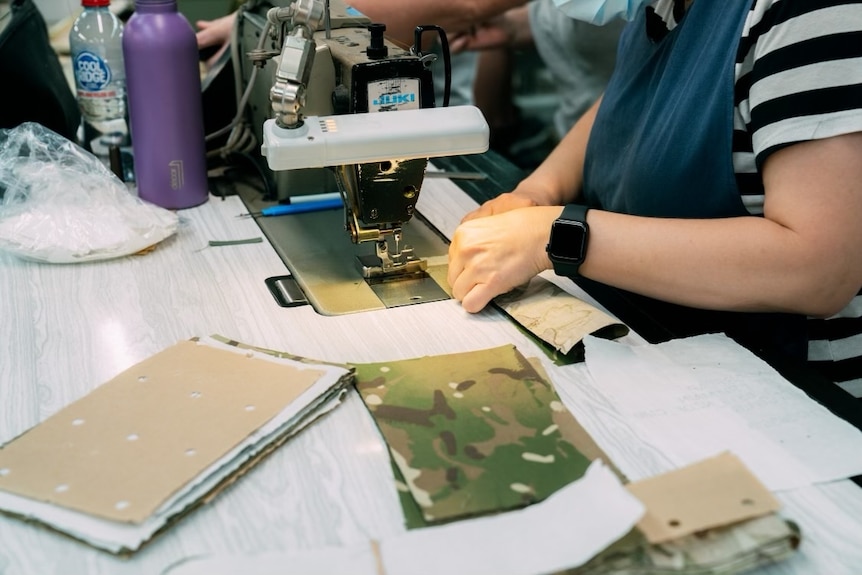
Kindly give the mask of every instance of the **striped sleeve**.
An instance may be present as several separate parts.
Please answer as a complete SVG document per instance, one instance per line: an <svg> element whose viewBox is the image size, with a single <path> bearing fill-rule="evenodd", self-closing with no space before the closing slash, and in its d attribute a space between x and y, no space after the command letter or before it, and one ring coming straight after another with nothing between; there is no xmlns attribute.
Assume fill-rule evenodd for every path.
<svg viewBox="0 0 862 575"><path fill-rule="evenodd" d="M749 17L739 51L737 78L737 106L750 137L756 166L760 167L771 152L793 143L862 131L862 2L855 0L756 0Z"/></svg>
<svg viewBox="0 0 862 575"><path fill-rule="evenodd" d="M760 170L769 154L793 143L862 131L862 0L753 0L752 8L746 21L737 56L736 70L733 162L743 201L751 214L762 214L764 193ZM858 296L838 315L825 319L809 319L809 363L853 396L862 399L862 290Z"/></svg>
<svg viewBox="0 0 862 575"><path fill-rule="evenodd" d="M840 313L827 319L809 319L809 363L856 398L862 398L862 290L858 296Z"/></svg>
<svg viewBox="0 0 862 575"><path fill-rule="evenodd" d="M743 28L735 67L733 161L737 184L744 204L752 215L763 215L764 189L760 169L770 153L794 143L862 131L862 0L753 0ZM809 363L851 395L862 399L862 295L861 291L841 313L826 319L809 319ZM677 23L673 10L673 0L656 0L653 10L671 30Z"/></svg>

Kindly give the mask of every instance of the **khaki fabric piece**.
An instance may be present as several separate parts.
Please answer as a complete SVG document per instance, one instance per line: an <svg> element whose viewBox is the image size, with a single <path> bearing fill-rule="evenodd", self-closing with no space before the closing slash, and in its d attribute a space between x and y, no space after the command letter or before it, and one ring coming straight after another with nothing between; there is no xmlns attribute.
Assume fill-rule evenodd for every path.
<svg viewBox="0 0 862 575"><path fill-rule="evenodd" d="M526 285L495 298L493 302L528 331L562 354L569 354L588 334L613 339L624 336L629 332L628 327L594 306L566 292L554 284L540 277L535 277Z"/></svg>
<svg viewBox="0 0 862 575"><path fill-rule="evenodd" d="M356 365L356 386L388 444L395 467L425 521L433 523L516 508L543 499L561 487L582 476L591 461L574 447L581 429L562 404L553 388L512 345L487 350L382 363Z"/></svg>

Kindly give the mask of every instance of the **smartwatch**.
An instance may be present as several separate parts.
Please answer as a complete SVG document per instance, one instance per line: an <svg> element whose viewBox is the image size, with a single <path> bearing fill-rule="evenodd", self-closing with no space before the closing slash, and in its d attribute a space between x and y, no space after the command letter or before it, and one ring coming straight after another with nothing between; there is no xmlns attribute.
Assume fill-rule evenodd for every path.
<svg viewBox="0 0 862 575"><path fill-rule="evenodd" d="M586 256L589 236L589 227L586 221L588 207L569 203L564 209L560 216L552 225L549 242L546 249L556 274L569 277L577 277L579 268Z"/></svg>

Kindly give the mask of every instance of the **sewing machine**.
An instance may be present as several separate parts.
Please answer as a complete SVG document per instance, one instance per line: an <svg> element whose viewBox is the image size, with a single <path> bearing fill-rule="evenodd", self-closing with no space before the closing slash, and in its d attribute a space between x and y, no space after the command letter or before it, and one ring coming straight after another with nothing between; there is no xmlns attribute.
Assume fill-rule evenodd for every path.
<svg viewBox="0 0 862 575"><path fill-rule="evenodd" d="M303 194L338 191L344 202L343 212L312 212L298 216L258 219L260 225L280 254L307 298L321 314L337 314L439 300L449 297L427 263L430 259L444 265L447 246L437 233L414 217L429 158L483 152L488 149L488 127L480 111L472 106L436 107L430 66L437 56L397 46L385 38L385 28L337 1L327 6L320 0L298 0L284 7L255 7L242 13L239 38L240 50L255 66L244 66L243 80L250 88L249 109L267 166L275 175L276 194L280 203L300 201ZM421 42L422 28L417 31L417 47Z"/></svg>

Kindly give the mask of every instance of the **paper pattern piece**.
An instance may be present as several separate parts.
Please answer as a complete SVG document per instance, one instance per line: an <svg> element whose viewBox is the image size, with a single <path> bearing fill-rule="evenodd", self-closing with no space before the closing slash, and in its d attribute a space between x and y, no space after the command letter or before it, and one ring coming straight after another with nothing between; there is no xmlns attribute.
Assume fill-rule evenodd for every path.
<svg viewBox="0 0 862 575"><path fill-rule="evenodd" d="M614 340L629 333L628 327L596 307L570 294L544 278L535 277L526 285L496 297L494 302L521 325L533 334L563 354L567 354L589 334Z"/></svg>
<svg viewBox="0 0 862 575"><path fill-rule="evenodd" d="M379 564L372 545L366 544L334 549L262 554L239 557L218 555L190 559L166 570L162 575L234 575L241 572L268 575L291 573L349 573L353 575L468 575L492 573L496 575L534 575L538 573L551 573L580 566L629 532L643 512L643 506L630 495L607 467L597 460L588 469L582 478L565 486L544 501L526 508L492 516L476 518L385 537L379 543Z"/></svg>
<svg viewBox="0 0 862 575"><path fill-rule="evenodd" d="M574 440L580 429L571 415L563 406L553 388L512 345L486 350L356 366L356 386L388 445L394 462L426 522L438 522L520 507L543 499L563 486L581 477L590 461L574 447Z"/></svg>
<svg viewBox="0 0 862 575"><path fill-rule="evenodd" d="M591 337L585 338L587 367L595 390L608 400L644 442L661 452L670 465L664 471L690 464L725 451L734 452L771 491L798 487L850 477L862 474L862 432L829 412L787 381L765 362L724 335L712 334L671 341L656 345L627 345ZM612 459L632 481L655 474L656 469L646 474L637 459L629 455L637 450L622 451L611 445L603 445Z"/></svg>
<svg viewBox="0 0 862 575"><path fill-rule="evenodd" d="M637 526L650 543L662 543L713 528L729 525L777 511L781 504L734 455L726 452L717 456L671 472L629 484L627 489L644 504L647 511Z"/></svg>
<svg viewBox="0 0 862 575"><path fill-rule="evenodd" d="M314 412L322 408L352 380L351 370L325 365L312 365L250 352L211 339L181 342L135 365L0 448L0 510L31 518L110 551L134 550L161 526L241 469L248 462L297 429Z"/></svg>

